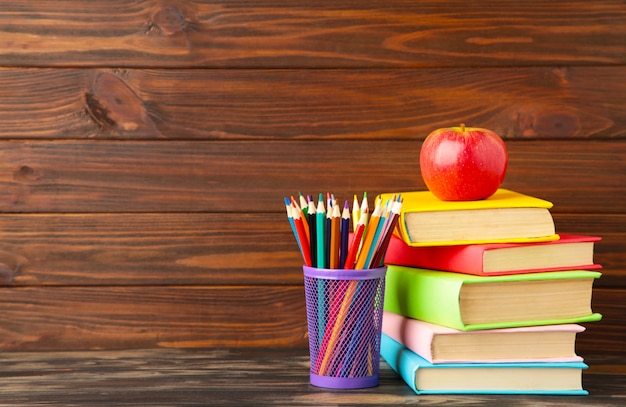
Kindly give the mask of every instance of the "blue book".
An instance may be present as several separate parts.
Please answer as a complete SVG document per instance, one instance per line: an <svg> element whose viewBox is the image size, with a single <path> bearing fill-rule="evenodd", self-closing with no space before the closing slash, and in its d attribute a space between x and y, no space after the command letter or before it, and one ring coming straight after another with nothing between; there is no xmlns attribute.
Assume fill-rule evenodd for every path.
<svg viewBox="0 0 626 407"><path fill-rule="evenodd" d="M498 363L464 363L432 364L390 337L383 333L381 341L381 356L402 378L416 394L542 394L565 395L588 395L587 391L582 388L582 370L587 368L587 364L580 362L556 362Z"/></svg>

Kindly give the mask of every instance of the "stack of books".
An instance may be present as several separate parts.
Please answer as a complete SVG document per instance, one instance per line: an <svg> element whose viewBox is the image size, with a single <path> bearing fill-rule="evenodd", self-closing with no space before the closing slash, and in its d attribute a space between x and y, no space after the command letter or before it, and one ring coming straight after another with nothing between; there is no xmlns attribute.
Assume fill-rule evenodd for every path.
<svg viewBox="0 0 626 407"><path fill-rule="evenodd" d="M601 315L591 310L592 284L600 275L601 266L593 261L594 246L600 237L556 233L548 201L500 188L491 198L478 201L440 201L428 191L402 193L403 206L397 228L386 254L387 271L381 345L381 356L417 394L587 394L582 385L582 372L587 366L575 350L576 335L585 329L580 323L600 320Z"/></svg>

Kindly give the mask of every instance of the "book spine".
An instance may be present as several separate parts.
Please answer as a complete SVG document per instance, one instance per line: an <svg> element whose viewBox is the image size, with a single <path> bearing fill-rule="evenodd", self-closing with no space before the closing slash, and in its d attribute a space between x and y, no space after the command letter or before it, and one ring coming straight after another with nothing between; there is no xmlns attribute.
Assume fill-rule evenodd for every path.
<svg viewBox="0 0 626 407"><path fill-rule="evenodd" d="M425 321L461 330L466 328L461 318L459 295L463 281L434 278L425 273L413 273L409 267L389 265L387 271L385 293L384 310L408 317Z"/></svg>
<svg viewBox="0 0 626 407"><path fill-rule="evenodd" d="M398 342L399 342L433 364L432 343L434 335L433 331L417 323L411 323L416 321L411 321L404 317L398 314L384 311L383 315L382 332Z"/></svg>
<svg viewBox="0 0 626 407"><path fill-rule="evenodd" d="M388 248L385 260L387 264L390 264L413 267L458 272L466 274L483 275L483 250L476 246L469 247L465 246L439 246L417 247L407 245L400 237L393 236Z"/></svg>
<svg viewBox="0 0 626 407"><path fill-rule="evenodd" d="M415 379L418 364L410 361L412 354L408 349L398 342L383 333L381 336L381 347L380 352L381 356L389 365L403 380L416 394L422 393L417 389Z"/></svg>
<svg viewBox="0 0 626 407"><path fill-rule="evenodd" d="M423 359L402 344L385 334L381 335L381 357L403 380L416 394L525 394L580 395L588 395L587 391L583 389L561 390L537 390L533 389L521 390L492 389L486 388L478 390L449 389L443 390L421 390L417 388L416 378L416 374L420 368L440 368L447 369L443 367L428 366L428 362ZM581 362L549 363L503 363L489 364L489 366L495 368L514 365L521 368L538 367L539 364L543 368L561 368L565 367L579 369L586 369L587 365ZM455 367L462 368L471 369L479 365L473 364L454 364Z"/></svg>

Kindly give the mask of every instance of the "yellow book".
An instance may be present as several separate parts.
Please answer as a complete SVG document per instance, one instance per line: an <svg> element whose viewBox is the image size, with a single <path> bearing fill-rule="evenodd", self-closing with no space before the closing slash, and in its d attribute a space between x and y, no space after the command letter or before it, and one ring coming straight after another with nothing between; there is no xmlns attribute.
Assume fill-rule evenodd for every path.
<svg viewBox="0 0 626 407"><path fill-rule="evenodd" d="M401 192L403 203L399 221L395 233L410 246L442 246L485 243L534 242L558 240L559 236L555 232L555 226L550 210L552 203L542 199L505 189L499 189L496 193L487 199L471 201L444 201L437 198L429 191L421 191ZM400 193L382 193L380 197L383 202Z"/></svg>

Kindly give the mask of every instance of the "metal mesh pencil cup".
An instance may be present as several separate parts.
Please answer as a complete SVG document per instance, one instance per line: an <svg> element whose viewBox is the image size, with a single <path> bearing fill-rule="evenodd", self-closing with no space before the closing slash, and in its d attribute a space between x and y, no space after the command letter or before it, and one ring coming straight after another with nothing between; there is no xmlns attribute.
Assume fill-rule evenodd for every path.
<svg viewBox="0 0 626 407"><path fill-rule="evenodd" d="M324 269L303 266L309 341L310 365L310 383L315 386L338 389L350 389L372 387L379 385L379 368L381 333L386 267L360 270Z"/></svg>

